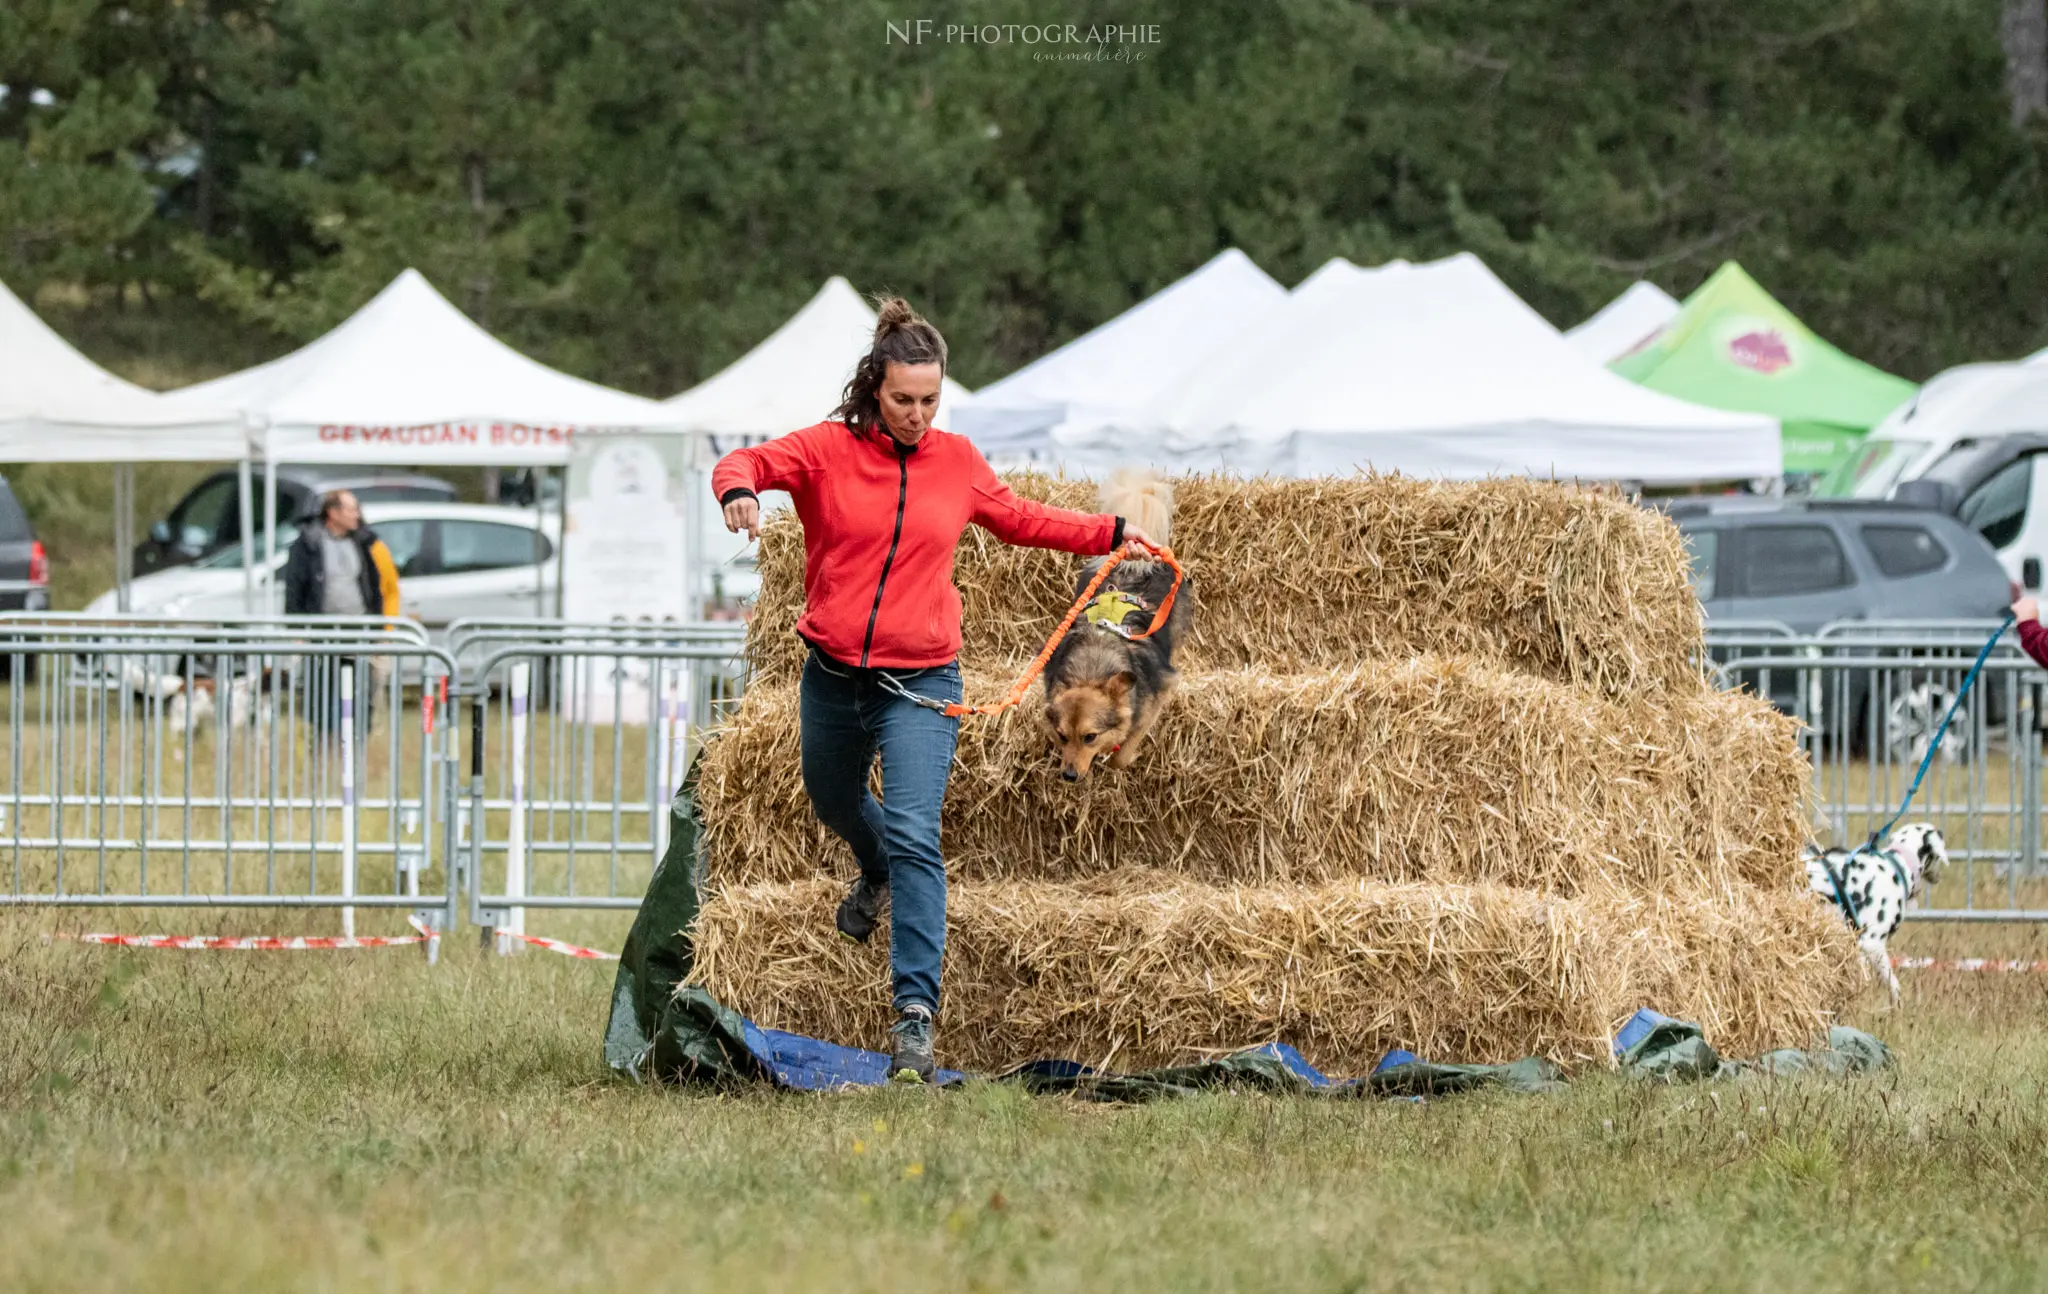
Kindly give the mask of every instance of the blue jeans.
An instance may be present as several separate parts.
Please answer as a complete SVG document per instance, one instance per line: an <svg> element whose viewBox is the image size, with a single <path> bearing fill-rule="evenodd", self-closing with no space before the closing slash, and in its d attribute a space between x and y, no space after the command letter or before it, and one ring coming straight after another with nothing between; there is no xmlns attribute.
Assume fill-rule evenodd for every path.
<svg viewBox="0 0 2048 1294"><path fill-rule="evenodd" d="M896 1009L918 1003L937 1013L945 935L946 880L940 848L940 817L960 722L887 691L878 678L884 671L846 666L813 650L804 667L800 689L802 772L807 793L818 819L849 844L864 877L891 888L890 953ZM963 684L956 664L920 670L886 672L906 690L937 702L961 701ZM870 768L880 752L884 798L879 804L868 788Z"/></svg>

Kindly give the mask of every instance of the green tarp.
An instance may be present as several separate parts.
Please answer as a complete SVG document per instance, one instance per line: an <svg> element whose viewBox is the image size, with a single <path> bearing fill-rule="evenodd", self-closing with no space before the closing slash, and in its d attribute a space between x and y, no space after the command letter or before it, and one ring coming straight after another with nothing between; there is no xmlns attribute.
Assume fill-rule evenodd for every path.
<svg viewBox="0 0 2048 1294"><path fill-rule="evenodd" d="M1786 472L1822 473L1850 451L1868 431L1913 393L1916 385L1851 357L1816 335L1732 261L1723 265L1685 301L1678 315L1648 341L1608 365L1613 371L1651 389L1710 407L1767 414L1781 420Z"/></svg>
<svg viewBox="0 0 2048 1294"><path fill-rule="evenodd" d="M689 930L698 912L700 877L694 767L671 807L671 839L621 954L604 1041L606 1065L639 1081L739 1084L766 1083L799 1090L827 1090L885 1082L886 1058L871 1052L761 1028L695 986L678 990L693 964ZM1437 1064L1397 1051L1360 1080L1334 1081L1318 1073L1290 1046L1271 1044L1217 1060L1129 1074L1104 1073L1064 1060L1041 1060L994 1078L1036 1091L1104 1100L1134 1101L1229 1086L1334 1098L1431 1096L1487 1087L1537 1093L1560 1085L1563 1072L1546 1060L1533 1057L1502 1065ZM1780 1051L1748 1063L1724 1061L1695 1026L1643 1010L1616 1037L1616 1061L1622 1072L1662 1080L1729 1078L1754 1073L1780 1074L1812 1069L1848 1074L1887 1066L1892 1060L1882 1042L1852 1029L1834 1028L1827 1047L1815 1052Z"/></svg>

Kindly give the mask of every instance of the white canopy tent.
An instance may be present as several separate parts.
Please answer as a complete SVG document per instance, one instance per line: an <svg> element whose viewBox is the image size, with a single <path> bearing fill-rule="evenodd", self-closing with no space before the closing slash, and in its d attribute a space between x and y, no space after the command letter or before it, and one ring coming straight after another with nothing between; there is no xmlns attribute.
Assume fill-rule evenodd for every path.
<svg viewBox="0 0 2048 1294"><path fill-rule="evenodd" d="M266 468L267 551L275 551L276 503L272 465L285 462L415 466L562 466L574 436L598 430L674 430L675 420L661 403L567 375L530 359L478 326L437 292L419 272L408 268L366 305L321 338L272 362L178 391L165 398L183 407L230 407L240 410L255 427Z"/></svg>
<svg viewBox="0 0 2048 1294"><path fill-rule="evenodd" d="M0 283L0 462L234 461L248 456L248 424L231 406L206 401L178 402L113 375L76 350Z"/></svg>
<svg viewBox="0 0 2048 1294"><path fill-rule="evenodd" d="M799 311L755 347L710 378L663 403L668 419L681 429L709 434L714 450L726 445L750 442L793 431L825 419L838 404L856 363L870 346L878 315L844 277L833 275ZM943 382L936 426L952 431L956 413L972 398L966 388L949 378Z"/></svg>
<svg viewBox="0 0 2048 1294"><path fill-rule="evenodd" d="M1090 473L1141 461L1177 470L1216 470L1308 476L1372 469L1451 479L1518 474L1663 485L1779 476L1783 465L1778 424L1767 417L1708 409L1640 388L1585 357L1469 253L1422 265L1398 262L1366 271L1339 259L1329 262L1207 364L1175 398L1136 417L1056 430L1055 453L1064 463Z"/></svg>
<svg viewBox="0 0 2048 1294"><path fill-rule="evenodd" d="M437 292L417 270L408 269L363 307L327 334L277 360L172 393L174 403L239 408L259 429L263 456L274 462L500 466L565 464L570 440L579 431L609 428L661 429L675 425L660 403L561 373L523 355L478 326Z"/></svg>
<svg viewBox="0 0 2048 1294"><path fill-rule="evenodd" d="M1564 332L1565 338L1586 357L1604 365L1630 352L1668 324L1680 309L1680 302L1653 283L1639 280L1585 321Z"/></svg>
<svg viewBox="0 0 2048 1294"><path fill-rule="evenodd" d="M844 277L832 276L798 312L747 353L702 383L664 402L665 414L678 429L699 434L710 456L817 423L831 415L858 360L870 348L878 315ZM709 552L708 560L723 567L745 549L745 539L720 530L692 536L694 552ZM946 377L934 426L953 431L959 411L974 398L966 388Z"/></svg>
<svg viewBox="0 0 2048 1294"><path fill-rule="evenodd" d="M244 417L230 406L208 401L177 402L111 374L74 348L0 283L0 462L102 462L115 465L115 531L117 582L124 607L130 580L134 534L132 465L136 462L237 462L242 472L241 517L245 531L250 519L249 430Z"/></svg>
<svg viewBox="0 0 2048 1294"><path fill-rule="evenodd" d="M1159 403L1182 385L1253 317L1260 316L1286 298L1287 291L1236 248L1223 251L1196 270L1087 333L978 392L953 429L969 435L992 460L1040 457L1050 450L1052 429L1066 423L1100 423L1124 418Z"/></svg>

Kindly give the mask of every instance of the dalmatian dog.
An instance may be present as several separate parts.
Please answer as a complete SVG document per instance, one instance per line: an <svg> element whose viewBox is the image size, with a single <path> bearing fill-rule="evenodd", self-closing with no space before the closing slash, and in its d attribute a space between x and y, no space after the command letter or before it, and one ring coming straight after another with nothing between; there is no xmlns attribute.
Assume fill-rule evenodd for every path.
<svg viewBox="0 0 2048 1294"><path fill-rule="evenodd" d="M1812 891L1837 907L1856 926L1862 955L1885 985L1895 1007L1900 995L1898 980L1889 960L1887 940L1901 921L1909 901L1932 888L1948 860L1943 834L1930 823L1912 823L1895 830L1879 852L1807 847L1802 856ZM1836 876L1840 876L1841 894L1836 893Z"/></svg>

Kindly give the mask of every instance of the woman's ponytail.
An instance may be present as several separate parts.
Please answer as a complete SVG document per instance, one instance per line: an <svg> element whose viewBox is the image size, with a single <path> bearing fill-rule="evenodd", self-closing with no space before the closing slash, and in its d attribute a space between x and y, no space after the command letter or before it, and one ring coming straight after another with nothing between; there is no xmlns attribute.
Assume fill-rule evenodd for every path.
<svg viewBox="0 0 2048 1294"><path fill-rule="evenodd" d="M880 424L879 391L890 363L914 365L937 363L944 374L947 362L947 347L943 336L901 297L891 297L878 301L878 318L869 351L861 357L832 417L845 423L857 433L865 433Z"/></svg>

